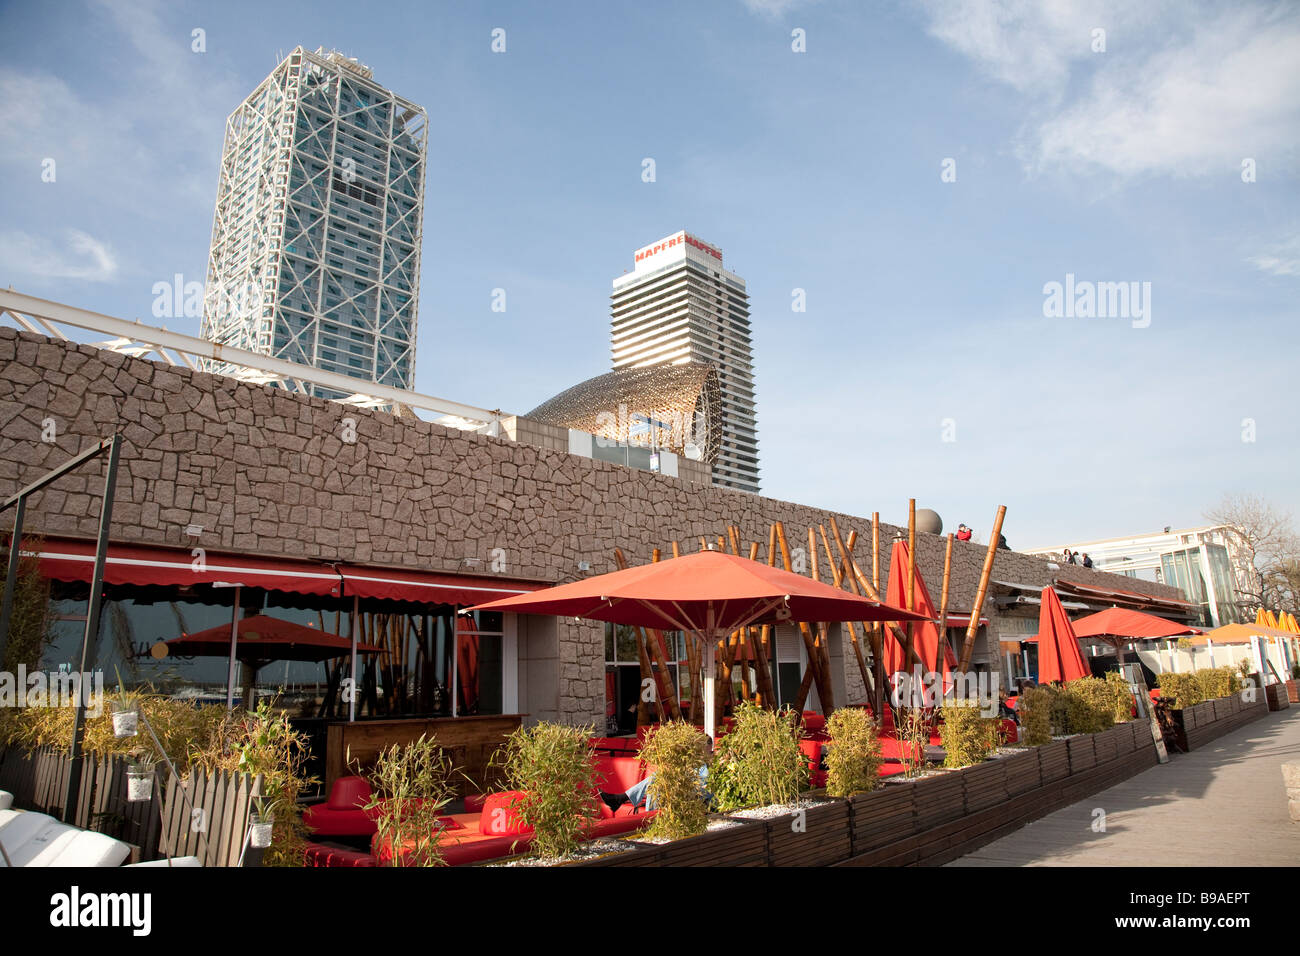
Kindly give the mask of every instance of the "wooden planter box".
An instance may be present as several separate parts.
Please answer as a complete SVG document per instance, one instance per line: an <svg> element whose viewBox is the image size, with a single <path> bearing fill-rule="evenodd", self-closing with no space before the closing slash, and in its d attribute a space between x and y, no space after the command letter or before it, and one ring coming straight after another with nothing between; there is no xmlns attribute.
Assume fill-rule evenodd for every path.
<svg viewBox="0 0 1300 956"><path fill-rule="evenodd" d="M852 854L858 855L881 846L909 837L915 832L915 785L909 782L884 783L878 790L849 798L851 822Z"/></svg>
<svg viewBox="0 0 1300 956"><path fill-rule="evenodd" d="M960 772L964 784L965 798L965 810L968 815L1006 802L1009 797L1007 778L1007 760L1000 758L995 758L973 766L963 768Z"/></svg>
<svg viewBox="0 0 1300 956"><path fill-rule="evenodd" d="M1300 703L1300 682L1294 679L1290 679L1284 683L1288 692L1288 696L1291 703Z"/></svg>
<svg viewBox="0 0 1300 956"><path fill-rule="evenodd" d="M1265 691L1269 711L1276 711L1289 708L1290 702L1290 698L1285 684L1277 683L1266 686Z"/></svg>
<svg viewBox="0 0 1300 956"><path fill-rule="evenodd" d="M1138 747L1138 739L1135 733L1135 728L1143 721L1139 718L1117 725L1114 729L1118 757L1125 757L1133 753Z"/></svg>
<svg viewBox="0 0 1300 956"><path fill-rule="evenodd" d="M848 800L834 799L831 803L802 809L799 814L791 814L762 821L767 832L768 864L772 866L825 866L847 858L852 854L852 830L850 824L850 805Z"/></svg>
<svg viewBox="0 0 1300 956"><path fill-rule="evenodd" d="M735 826L660 845L644 844L655 852L654 866L766 866L768 858L767 833L766 821L739 820Z"/></svg>
<svg viewBox="0 0 1300 956"><path fill-rule="evenodd" d="M1086 772L1095 768L1097 764L1097 756L1094 735L1080 735L1069 738L1066 742L1069 756L1070 776Z"/></svg>
<svg viewBox="0 0 1300 956"><path fill-rule="evenodd" d="M1069 776L1071 771L1069 759L1068 742L1064 740L1054 740L1038 748L1042 784L1046 785Z"/></svg>
<svg viewBox="0 0 1300 956"><path fill-rule="evenodd" d="M1012 797L1039 788L1042 782L1038 751L1035 747L1003 758L1006 768L1006 773L1008 796Z"/></svg>
<svg viewBox="0 0 1300 956"><path fill-rule="evenodd" d="M1112 726L1103 732L1093 735L1096 765L1101 766L1113 762L1120 755L1117 740L1117 734L1121 728Z"/></svg>
<svg viewBox="0 0 1300 956"><path fill-rule="evenodd" d="M961 771L943 771L936 775L918 780L914 783L915 795L916 831L920 832L951 821L963 815L965 811L964 779Z"/></svg>

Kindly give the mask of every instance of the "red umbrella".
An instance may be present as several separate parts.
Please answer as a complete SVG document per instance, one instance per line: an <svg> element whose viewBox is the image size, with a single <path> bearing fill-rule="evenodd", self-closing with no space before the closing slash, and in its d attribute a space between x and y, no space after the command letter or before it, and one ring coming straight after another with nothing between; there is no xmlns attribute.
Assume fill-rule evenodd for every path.
<svg viewBox="0 0 1300 956"><path fill-rule="evenodd" d="M714 683L716 642L735 630L755 624L779 624L803 621L889 621L924 620L924 616L872 601L814 580L741 557L718 551L707 551L652 563L488 603L470 609L578 617L636 626L685 631L704 644L705 733L714 736Z"/></svg>
<svg viewBox="0 0 1300 956"><path fill-rule="evenodd" d="M462 617L457 622L457 683L460 689L461 705L463 714L475 714L479 695L479 640L474 620L469 617Z"/></svg>
<svg viewBox="0 0 1300 956"><path fill-rule="evenodd" d="M1038 683L1067 682L1091 675L1090 671L1083 659L1079 649L1078 640L1056 592L1050 586L1044 588L1041 595L1038 641Z"/></svg>
<svg viewBox="0 0 1300 956"><path fill-rule="evenodd" d="M350 654L351 642L346 638L289 621L262 615L254 615L240 620L237 625L236 658L247 663L262 663L278 660L319 662ZM231 627L224 624L206 630L165 641L169 653L184 656L229 656L231 643ZM358 652L367 654L380 653L383 648L359 643Z"/></svg>
<svg viewBox="0 0 1300 956"><path fill-rule="evenodd" d="M929 619L912 626L912 637L915 650L928 668L935 661L939 638L938 626L934 621L938 615L919 570L917 568L913 610ZM906 571L909 561L908 546L903 540L893 543L889 565L889 574L885 599L888 604L906 608ZM883 646L885 673L889 675L908 670L904 649L892 634L886 633ZM950 646L945 643L944 678L947 686L951 670L957 666L957 660Z"/></svg>
<svg viewBox="0 0 1300 956"><path fill-rule="evenodd" d="M1078 638L1099 638L1116 648L1118 660L1122 663L1124 659L1123 648L1128 640L1147 638L1163 638L1201 634L1200 629L1134 610L1112 607L1081 618L1073 622L1073 629Z"/></svg>

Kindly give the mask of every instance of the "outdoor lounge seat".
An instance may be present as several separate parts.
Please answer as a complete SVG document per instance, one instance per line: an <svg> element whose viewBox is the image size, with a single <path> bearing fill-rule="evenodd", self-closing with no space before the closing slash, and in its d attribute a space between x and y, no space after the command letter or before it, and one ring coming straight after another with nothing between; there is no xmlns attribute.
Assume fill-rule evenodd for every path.
<svg viewBox="0 0 1300 956"><path fill-rule="evenodd" d="M326 803L308 807L303 811L302 822L317 836L370 836L376 831L374 816L362 808L370 801L372 794L370 786L363 778L355 776L344 776L335 780Z"/></svg>
<svg viewBox="0 0 1300 956"><path fill-rule="evenodd" d="M455 828L444 831L439 841L444 863L452 866L472 864L526 852L532 844L532 829L521 822L511 805L524 796L522 791L506 791L485 796L478 813L454 814L446 820L455 824ZM620 835L641 828L654 817L654 812L638 811L626 805L615 812L601 801L596 801L601 817L593 821L588 836L595 838ZM596 758L607 762L602 773L612 773L619 782L628 780L628 787L642 779L643 773L638 758ZM308 858L310 866L347 866L364 865L344 851L319 846ZM372 841L372 857L375 865L391 865L392 851L376 834Z"/></svg>
<svg viewBox="0 0 1300 956"><path fill-rule="evenodd" d="M184 856L167 859L155 860L131 864L127 864L127 867L150 867L195 868L202 867L202 863L197 856Z"/></svg>
<svg viewBox="0 0 1300 956"><path fill-rule="evenodd" d="M0 811L0 841L11 864L15 867L117 867L130 856L131 849L128 844L96 832L83 830L60 822L45 814L7 809Z"/></svg>
<svg viewBox="0 0 1300 956"><path fill-rule="evenodd" d="M0 810L6 810L12 808L13 798L13 794L7 791L0 790Z"/></svg>

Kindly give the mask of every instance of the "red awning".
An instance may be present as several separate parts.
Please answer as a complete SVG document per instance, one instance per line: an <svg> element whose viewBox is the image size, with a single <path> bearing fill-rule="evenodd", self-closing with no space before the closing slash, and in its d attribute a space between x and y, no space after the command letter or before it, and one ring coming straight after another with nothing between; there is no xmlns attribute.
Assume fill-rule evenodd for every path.
<svg viewBox="0 0 1300 956"><path fill-rule="evenodd" d="M337 596L340 592L341 577L328 565L292 559L259 557L207 551L201 563L192 551L153 546L110 543L104 573L105 583L113 585L161 586L189 586L200 584L252 587L304 594ZM96 547L95 542L69 539L46 538L39 554L41 573L52 580L89 583L92 577Z"/></svg>
<svg viewBox="0 0 1300 956"><path fill-rule="evenodd" d="M338 569L346 583L346 592L349 596L464 606L471 606L533 592L550 585L522 581L431 572L340 564Z"/></svg>
<svg viewBox="0 0 1300 956"><path fill-rule="evenodd" d="M467 606L528 593L548 585L510 580L344 564L334 565L294 559L206 551L201 567L190 550L110 542L105 571L105 583L113 585L158 586L190 586L200 584L249 587L320 596L345 596ZM93 570L96 543L82 540L47 538L40 552L41 572L47 577L61 581L90 582Z"/></svg>
<svg viewBox="0 0 1300 956"><path fill-rule="evenodd" d="M970 613L949 613L945 622L945 627L958 628L964 628L969 627L970 617ZM979 626L987 626L989 623L989 619L981 616L979 619Z"/></svg>

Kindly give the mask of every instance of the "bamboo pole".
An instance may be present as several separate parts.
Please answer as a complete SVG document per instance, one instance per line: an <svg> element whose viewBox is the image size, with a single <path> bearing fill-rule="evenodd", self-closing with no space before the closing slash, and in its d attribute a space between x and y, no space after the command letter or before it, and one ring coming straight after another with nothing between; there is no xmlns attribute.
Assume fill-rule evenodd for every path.
<svg viewBox="0 0 1300 956"><path fill-rule="evenodd" d="M924 667L924 663L915 650L909 637L896 622L885 622L885 626L902 645L906 654L905 663L909 668L914 662ZM867 578L850 554L850 566L861 588L866 592L865 596L869 599L878 603L883 603L877 590ZM883 660L879 666L883 668Z"/></svg>
<svg viewBox="0 0 1300 956"><path fill-rule="evenodd" d="M755 667L761 702L766 707L773 710L777 709L778 702L772 678L770 645L771 626L766 624L759 629L754 649ZM775 524L769 529L769 546L767 560L769 566L774 566L776 545L776 537Z"/></svg>
<svg viewBox="0 0 1300 956"><path fill-rule="evenodd" d="M968 670L976 636L978 632L980 617L993 567L1006 509L1006 505L1001 505L998 509L989 542L979 584L970 619L959 665L959 670L964 673Z"/></svg>
<svg viewBox="0 0 1300 956"><path fill-rule="evenodd" d="M864 683L864 687L869 691L871 686L867 667L858 641L856 625L852 621L846 622L854 655ZM843 588L844 579L834 558L824 527L819 526L820 535L827 555L828 564L832 567L833 583L836 588ZM838 531L836 530L837 543L843 548L842 542L838 542Z"/></svg>
<svg viewBox="0 0 1300 956"><path fill-rule="evenodd" d="M910 611L915 609L916 557L916 503L914 498L910 498L908 508L908 560L906 594L907 603L905 608ZM912 632L912 625L910 622L908 628L910 635Z"/></svg>
<svg viewBox="0 0 1300 956"><path fill-rule="evenodd" d="M820 676L815 673L820 670L820 660L816 652L814 642L808 622L798 622L800 631L809 659L809 667L818 678L820 685ZM775 522L777 540L784 565L787 571L793 571L787 539L782 521ZM800 693L796 701L796 710L802 710L802 705L806 699L807 689L810 686L806 680L801 683Z"/></svg>
<svg viewBox="0 0 1300 956"><path fill-rule="evenodd" d="M662 635L657 629L645 629L636 627L638 646L638 656L642 663L642 688L646 687L645 680L649 677L655 690L656 710L661 721L676 715L677 693L663 653L663 642ZM625 556L620 548L615 548L615 560L620 570L625 570L628 566ZM658 667L658 673L650 666L652 661ZM670 699L665 702L665 695Z"/></svg>
<svg viewBox="0 0 1300 956"><path fill-rule="evenodd" d="M938 621L938 637L934 672L942 675L945 655L947 620L947 612L949 599L951 566L954 541L954 535L950 532L947 537Z"/></svg>
<svg viewBox="0 0 1300 956"><path fill-rule="evenodd" d="M873 668L875 695L873 708L878 721L883 721L882 710L884 703L883 646L884 632L880 622L874 622L872 636ZM875 590L879 592L880 572L880 529L879 512L872 512L872 579ZM854 563L850 554L850 564Z"/></svg>
<svg viewBox="0 0 1300 956"><path fill-rule="evenodd" d="M828 716L834 711L835 707L833 691L832 671L829 654L829 623L821 623L819 627L820 637L819 646L822 671L826 682L828 694L821 694L821 700L824 714ZM833 580L837 577L828 543L826 549L828 562ZM816 553L817 549L812 526L809 530L810 550ZM824 545L827 541L824 528L819 525L818 528Z"/></svg>
<svg viewBox="0 0 1300 956"><path fill-rule="evenodd" d="M691 699L688 719L693 723L696 718L702 691L702 677L700 671L702 660L699 653L700 649L693 637L688 634L682 634L687 659L688 679L691 695ZM671 544L673 557L677 558L681 556L681 552L679 542L675 540Z"/></svg>

